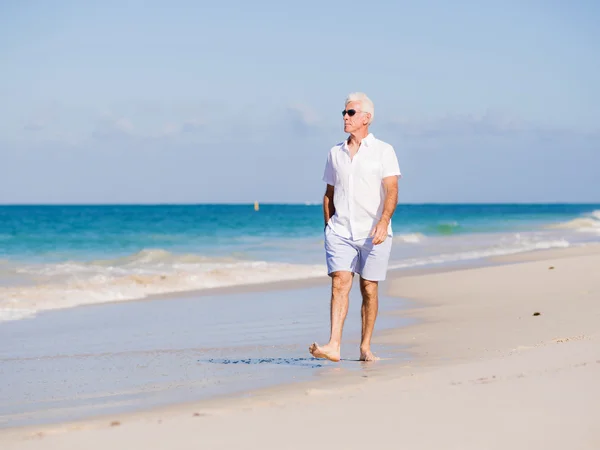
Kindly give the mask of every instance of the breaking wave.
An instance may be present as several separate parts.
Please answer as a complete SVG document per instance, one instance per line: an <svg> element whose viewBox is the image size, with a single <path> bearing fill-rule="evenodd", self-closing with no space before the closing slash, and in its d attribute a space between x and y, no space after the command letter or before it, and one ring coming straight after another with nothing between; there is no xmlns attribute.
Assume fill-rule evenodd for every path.
<svg viewBox="0 0 600 450"><path fill-rule="evenodd" d="M435 264L439 264L480 259L492 257L526 252L530 251L551 249L554 248L565 248L571 245L567 240L561 239L548 241L529 242L525 241L511 245L491 247L475 250L432 255L433 256L407 259L400 262L391 262L389 268L392 269L398 269Z"/></svg>
<svg viewBox="0 0 600 450"><path fill-rule="evenodd" d="M308 278L326 275L325 265L307 265L208 257L200 255L186 254L180 255L159 249L147 249L131 255L109 260L98 260L89 262L73 261L49 264L21 264L12 269L20 276L27 276L30 281L28 285L0 287L0 321L19 319L35 315L38 311L72 307L82 305L146 298L151 295L172 293L239 285Z"/></svg>
<svg viewBox="0 0 600 450"><path fill-rule="evenodd" d="M600 210L595 210L590 213L578 218L565 222L550 225L546 228L557 229L568 229L575 230L579 232L590 233L595 233L600 234Z"/></svg>
<svg viewBox="0 0 600 450"><path fill-rule="evenodd" d="M418 243L423 241L423 240L427 238L421 233L409 233L411 234L394 235L393 240L394 242L403 243Z"/></svg>

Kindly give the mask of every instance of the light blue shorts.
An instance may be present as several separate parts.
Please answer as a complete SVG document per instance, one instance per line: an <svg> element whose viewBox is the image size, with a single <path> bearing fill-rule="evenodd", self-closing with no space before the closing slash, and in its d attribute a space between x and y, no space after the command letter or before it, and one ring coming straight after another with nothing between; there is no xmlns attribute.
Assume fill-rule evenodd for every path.
<svg viewBox="0 0 600 450"><path fill-rule="evenodd" d="M392 239L389 235L384 242L374 246L371 238L354 241L337 235L328 225L325 230L325 241L326 259L328 274L338 271L348 271L354 273L358 273L362 278L372 281L382 281L386 279L388 265L392 244Z"/></svg>

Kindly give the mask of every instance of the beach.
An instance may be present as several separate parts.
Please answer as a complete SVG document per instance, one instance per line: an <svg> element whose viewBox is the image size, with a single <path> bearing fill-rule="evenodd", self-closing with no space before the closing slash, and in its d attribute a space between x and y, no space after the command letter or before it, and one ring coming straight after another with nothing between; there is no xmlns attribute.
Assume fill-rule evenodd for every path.
<svg viewBox="0 0 600 450"><path fill-rule="evenodd" d="M391 271L385 294L409 300L387 315L414 321L375 332L374 344L386 348L402 348L404 355L369 364L350 361L322 376L255 390L247 395L168 405L131 413L109 414L89 420L11 428L0 431L2 449L149 448L361 448L365 447L427 449L600 449L600 433L597 426L600 408L600 283L596 274L600 263L599 245L580 247L528 253L496 261L490 266L417 273ZM353 357L352 347L343 342L343 356Z"/></svg>
<svg viewBox="0 0 600 450"><path fill-rule="evenodd" d="M0 450L256 449L261 450L600 450L600 64L600 2L470 2L466 4L407 2L82 2L1 2L2 54L0 125ZM366 26L348 36L332 25L358 19ZM334 65L331 56L341 51L349 62L361 57L377 64Z"/></svg>

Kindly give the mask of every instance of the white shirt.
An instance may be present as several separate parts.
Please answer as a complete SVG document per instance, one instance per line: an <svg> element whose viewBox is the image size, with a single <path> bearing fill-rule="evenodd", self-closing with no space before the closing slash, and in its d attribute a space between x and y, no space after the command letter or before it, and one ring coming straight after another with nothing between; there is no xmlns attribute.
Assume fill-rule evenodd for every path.
<svg viewBox="0 0 600 450"><path fill-rule="evenodd" d="M329 153L323 176L323 181L330 185L334 186L334 201L335 213L330 219L328 224L335 233L343 237L354 240L366 239L381 217L383 210L385 195L382 179L391 176L401 176L398 161L393 147L370 134L363 139L355 156L351 159L346 140L332 148ZM391 220L388 229L388 235L392 235Z"/></svg>

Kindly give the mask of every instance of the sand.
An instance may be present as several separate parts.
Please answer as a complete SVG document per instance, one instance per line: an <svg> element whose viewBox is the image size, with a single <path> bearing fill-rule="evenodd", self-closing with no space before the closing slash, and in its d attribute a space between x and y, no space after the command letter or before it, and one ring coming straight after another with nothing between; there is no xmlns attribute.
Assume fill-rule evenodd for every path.
<svg viewBox="0 0 600 450"><path fill-rule="evenodd" d="M549 254L541 252L523 262L513 259L506 265L404 276L399 272L387 283L389 294L412 298L414 307L394 313L419 319L418 324L376 334L375 342L405 345L411 359L393 364L363 364L363 370L332 372L320 380L261 391L243 398L178 405L169 408L76 423L5 430L0 433L0 449L74 449L167 448L171 449L226 448L297 449L306 448L478 449L600 449L600 256L597 246L584 251L569 249Z"/></svg>

